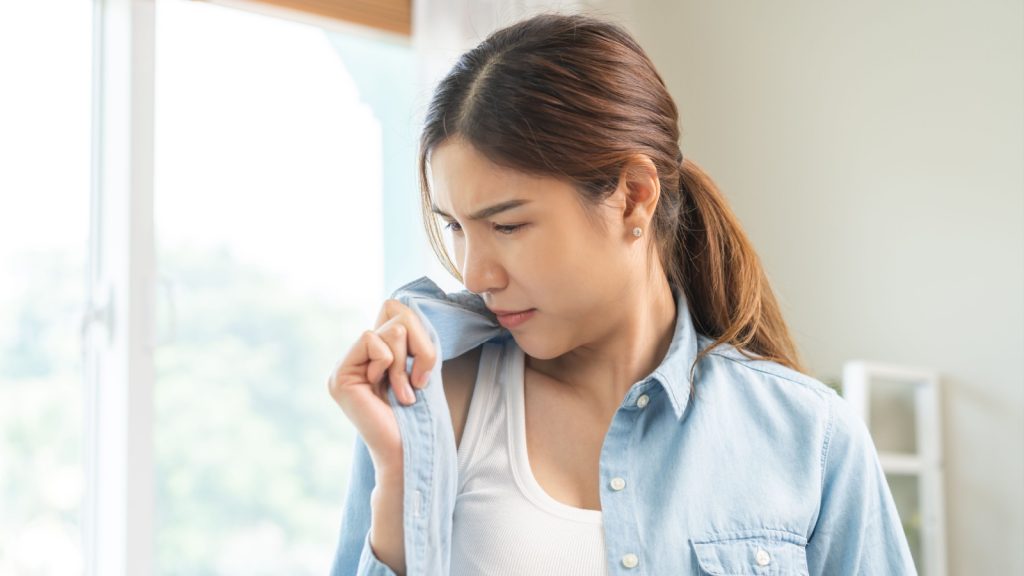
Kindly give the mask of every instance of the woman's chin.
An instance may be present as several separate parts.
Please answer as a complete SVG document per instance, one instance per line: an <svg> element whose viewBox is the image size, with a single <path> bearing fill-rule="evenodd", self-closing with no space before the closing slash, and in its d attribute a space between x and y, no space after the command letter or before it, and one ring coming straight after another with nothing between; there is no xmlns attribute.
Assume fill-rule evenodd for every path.
<svg viewBox="0 0 1024 576"><path fill-rule="evenodd" d="M561 356L565 352L548 340L543 340L536 338L529 334L513 334L513 338L520 349L522 349L525 355L538 360L549 360Z"/></svg>

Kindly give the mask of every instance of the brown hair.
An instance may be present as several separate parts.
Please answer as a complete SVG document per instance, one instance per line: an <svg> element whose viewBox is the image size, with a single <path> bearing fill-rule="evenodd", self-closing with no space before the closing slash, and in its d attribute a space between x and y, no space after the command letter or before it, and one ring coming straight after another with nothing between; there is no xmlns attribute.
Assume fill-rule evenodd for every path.
<svg viewBox="0 0 1024 576"><path fill-rule="evenodd" d="M579 191L584 205L597 205L616 189L620 176L637 153L650 157L657 169L662 192L653 217L651 250L656 248L671 285L684 290L696 331L716 340L699 354L689 372L692 391L693 371L701 358L720 343L729 343L750 359L745 350L801 372L805 371L760 262L734 213L709 176L680 150L677 108L649 57L623 27L590 15L546 12L496 31L474 48L462 55L438 85L426 112L418 159L423 221L434 252L449 271L462 281L444 246L444 239L432 211L427 172L428 157L432 149L450 137L463 138L493 163L531 174L571 181Z"/></svg>

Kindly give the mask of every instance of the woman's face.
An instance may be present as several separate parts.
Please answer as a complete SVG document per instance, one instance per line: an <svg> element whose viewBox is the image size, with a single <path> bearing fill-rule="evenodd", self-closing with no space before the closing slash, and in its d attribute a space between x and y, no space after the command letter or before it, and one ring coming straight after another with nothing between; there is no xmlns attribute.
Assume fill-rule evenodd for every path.
<svg viewBox="0 0 1024 576"><path fill-rule="evenodd" d="M619 305L630 291L641 288L635 284L645 266L642 242L634 239L622 217L625 195L618 189L597 211L595 218L605 219L607 232L589 220L572 185L559 179L532 176L493 164L464 140L452 138L433 149L430 163L434 211L439 214L466 289L481 295L489 309L510 311L535 310L525 322L509 328L521 349L534 358L551 359L603 335L615 322L623 307ZM495 206L508 209L486 211Z"/></svg>

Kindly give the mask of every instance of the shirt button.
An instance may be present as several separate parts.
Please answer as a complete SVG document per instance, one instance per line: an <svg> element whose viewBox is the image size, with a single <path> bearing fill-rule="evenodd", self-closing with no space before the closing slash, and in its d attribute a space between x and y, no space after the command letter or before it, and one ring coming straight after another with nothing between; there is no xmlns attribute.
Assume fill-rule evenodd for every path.
<svg viewBox="0 0 1024 576"><path fill-rule="evenodd" d="M759 548L756 553L756 560L757 564L761 566L767 566L770 562L770 557L769 553L762 548Z"/></svg>
<svg viewBox="0 0 1024 576"><path fill-rule="evenodd" d="M620 491L625 487L626 483L624 479L620 477L616 477L610 480L610 484L611 488L616 491Z"/></svg>
<svg viewBox="0 0 1024 576"><path fill-rule="evenodd" d="M637 566L639 562L638 556L632 553L628 553L622 557L622 564L627 568L633 568Z"/></svg>
<svg viewBox="0 0 1024 576"><path fill-rule="evenodd" d="M636 403L637 407L642 408L646 407L649 401L648 395L644 394L639 396Z"/></svg>

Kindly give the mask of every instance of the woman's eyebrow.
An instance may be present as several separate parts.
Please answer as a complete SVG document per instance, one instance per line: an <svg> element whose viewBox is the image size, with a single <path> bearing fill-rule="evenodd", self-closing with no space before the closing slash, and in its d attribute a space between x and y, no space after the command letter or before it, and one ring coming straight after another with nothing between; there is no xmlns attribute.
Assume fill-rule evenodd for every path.
<svg viewBox="0 0 1024 576"><path fill-rule="evenodd" d="M471 220L480 220L488 218L497 214L521 206L532 201L524 199L514 199L512 200L504 201L482 209L469 216ZM441 210L437 206L432 204L432 212L443 216L447 218L452 219L450 215Z"/></svg>

